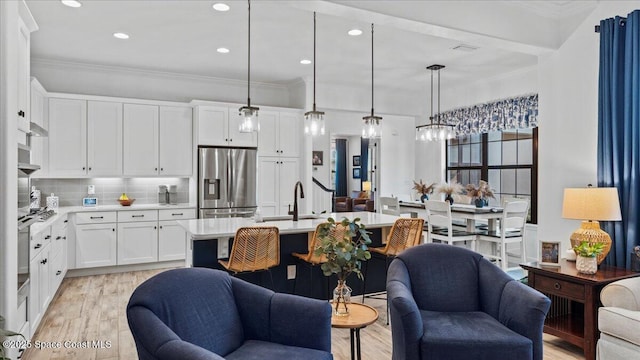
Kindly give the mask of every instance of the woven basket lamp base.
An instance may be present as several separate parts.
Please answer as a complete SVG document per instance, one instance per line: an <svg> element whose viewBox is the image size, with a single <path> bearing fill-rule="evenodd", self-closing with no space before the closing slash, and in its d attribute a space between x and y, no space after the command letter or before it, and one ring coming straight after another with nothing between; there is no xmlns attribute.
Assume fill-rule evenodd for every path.
<svg viewBox="0 0 640 360"><path fill-rule="evenodd" d="M597 256L597 261L598 265L605 259L611 248L612 242L609 234L601 229L598 221L583 221L580 228L575 231L570 237L572 248L584 241L588 242L589 244L598 243L604 243L604 249L602 253Z"/></svg>

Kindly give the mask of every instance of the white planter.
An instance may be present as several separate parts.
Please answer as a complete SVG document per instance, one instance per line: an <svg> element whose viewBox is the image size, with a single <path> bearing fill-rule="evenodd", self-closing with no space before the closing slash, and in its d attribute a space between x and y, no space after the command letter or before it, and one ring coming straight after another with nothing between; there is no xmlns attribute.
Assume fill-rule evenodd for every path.
<svg viewBox="0 0 640 360"><path fill-rule="evenodd" d="M576 268L578 272L585 274L595 274L597 271L597 257L585 257L578 255L576 261Z"/></svg>

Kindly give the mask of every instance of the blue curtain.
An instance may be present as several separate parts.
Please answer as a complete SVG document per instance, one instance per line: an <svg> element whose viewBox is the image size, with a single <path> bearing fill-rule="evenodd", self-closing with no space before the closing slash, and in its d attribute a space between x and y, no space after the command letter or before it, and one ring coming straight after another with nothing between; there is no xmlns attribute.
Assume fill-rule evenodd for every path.
<svg viewBox="0 0 640 360"><path fill-rule="evenodd" d="M361 171L361 183L365 181L368 181L368 159L369 139L367 138L362 138L360 139L361 143L360 159Z"/></svg>
<svg viewBox="0 0 640 360"><path fill-rule="evenodd" d="M347 196L347 143L346 139L336 139L336 196Z"/></svg>
<svg viewBox="0 0 640 360"><path fill-rule="evenodd" d="M639 244L638 232L640 207L640 9L630 13L626 20L620 17L602 20L600 24L599 106L598 113L598 186L603 187L617 187L621 204L622 221L604 223L603 229L611 235L613 242L611 250L606 259L607 264L628 268L630 264L630 254L634 246Z"/></svg>

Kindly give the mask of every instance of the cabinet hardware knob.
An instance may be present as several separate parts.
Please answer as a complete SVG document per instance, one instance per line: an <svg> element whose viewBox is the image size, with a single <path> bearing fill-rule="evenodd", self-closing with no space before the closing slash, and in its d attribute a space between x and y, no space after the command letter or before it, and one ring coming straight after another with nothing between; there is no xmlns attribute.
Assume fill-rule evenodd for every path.
<svg viewBox="0 0 640 360"><path fill-rule="evenodd" d="M102 219L105 217L101 216L91 216L90 219Z"/></svg>
<svg viewBox="0 0 640 360"><path fill-rule="evenodd" d="M162 168L159 169L162 171L164 171L164 169Z"/></svg>
<svg viewBox="0 0 640 360"><path fill-rule="evenodd" d="M86 170L86 167L82 167L82 170Z"/></svg>
<svg viewBox="0 0 640 360"><path fill-rule="evenodd" d="M156 167L155 170L156 171L159 169Z"/></svg>
<svg viewBox="0 0 640 360"><path fill-rule="evenodd" d="M44 265L45 264L47 263L47 259L45 257L45 259L40 262L40 263Z"/></svg>
<svg viewBox="0 0 640 360"><path fill-rule="evenodd" d="M112 228L112 231L115 232L115 228Z"/></svg>
<svg viewBox="0 0 640 360"><path fill-rule="evenodd" d="M42 247L42 244L39 244L39 243L35 245L34 248L34 249L38 249Z"/></svg>
<svg viewBox="0 0 640 360"><path fill-rule="evenodd" d="M45 238L45 240L47 240L51 238L51 236L50 235L46 235Z"/></svg>
<svg viewBox="0 0 640 360"><path fill-rule="evenodd" d="M59 269L56 273L57 276L61 274L62 273Z"/></svg>
<svg viewBox="0 0 640 360"><path fill-rule="evenodd" d="M234 139L230 139L231 143L233 140Z"/></svg>
<svg viewBox="0 0 640 360"><path fill-rule="evenodd" d="M92 169L92 167L89 167L88 170L91 171Z"/></svg>
<svg viewBox="0 0 640 360"><path fill-rule="evenodd" d="M229 139L227 138L225 138L225 141L229 141Z"/></svg>
<svg viewBox="0 0 640 360"><path fill-rule="evenodd" d="M57 235L56 240L58 240L62 239L62 236L58 236Z"/></svg>
<svg viewBox="0 0 640 360"><path fill-rule="evenodd" d="M185 214L181 213L172 213L172 216L182 216Z"/></svg>
<svg viewBox="0 0 640 360"><path fill-rule="evenodd" d="M158 228L163 229L163 226L161 226Z"/></svg>
<svg viewBox="0 0 640 360"><path fill-rule="evenodd" d="M18 113L18 116L23 117L25 117L25 112L22 110L21 109Z"/></svg>
<svg viewBox="0 0 640 360"><path fill-rule="evenodd" d="M68 237L64 236L63 239L66 240L67 238Z"/></svg>
<svg viewBox="0 0 640 360"><path fill-rule="evenodd" d="M157 229L157 226L154 226L154 229Z"/></svg>
<svg viewBox="0 0 640 360"><path fill-rule="evenodd" d="M64 223L68 223L68 220L64 220Z"/></svg>
<svg viewBox="0 0 640 360"><path fill-rule="evenodd" d="M554 285L554 287L556 290L560 290L561 289L561 285L560 284L556 282Z"/></svg>
<svg viewBox="0 0 640 360"><path fill-rule="evenodd" d="M140 218L144 217L144 214L140 215L133 215L130 217L135 218Z"/></svg>

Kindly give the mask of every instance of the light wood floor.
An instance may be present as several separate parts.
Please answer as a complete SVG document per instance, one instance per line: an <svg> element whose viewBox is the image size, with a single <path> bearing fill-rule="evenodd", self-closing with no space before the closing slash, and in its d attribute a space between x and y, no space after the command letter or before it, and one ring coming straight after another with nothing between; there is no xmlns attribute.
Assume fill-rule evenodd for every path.
<svg viewBox="0 0 640 360"><path fill-rule="evenodd" d="M65 279L48 309L32 342L72 341L76 342L97 340L111 341L111 347L99 349L28 349L23 358L27 360L42 359L88 360L93 359L137 359L135 345L127 324L125 309L130 296L137 285L163 270L149 270L116 274L71 278ZM385 325L385 304L384 300L367 299L366 302L379 310L380 317L376 323L361 331L362 351L362 359L391 359L391 327ZM552 336L545 334L544 341L544 360L584 359L581 349ZM332 348L335 360L346 360L350 358L349 329L332 329Z"/></svg>

